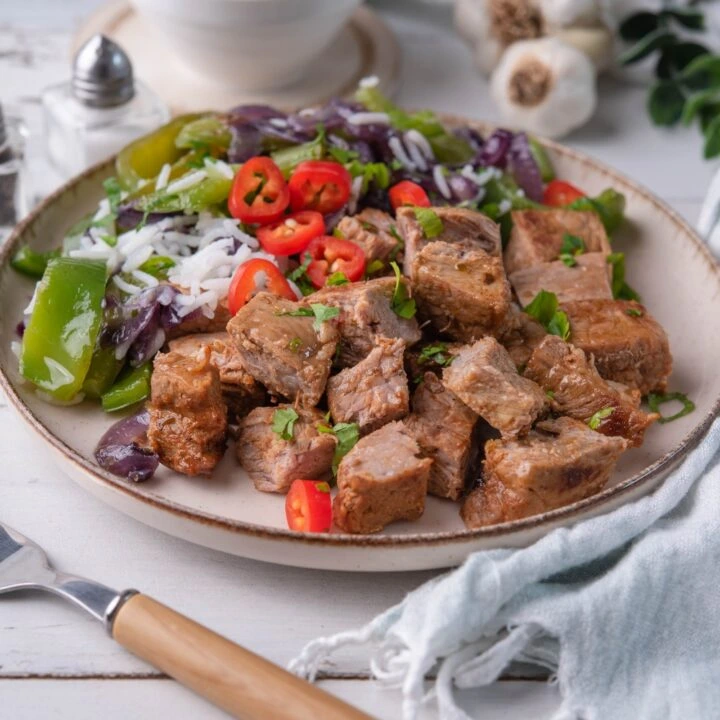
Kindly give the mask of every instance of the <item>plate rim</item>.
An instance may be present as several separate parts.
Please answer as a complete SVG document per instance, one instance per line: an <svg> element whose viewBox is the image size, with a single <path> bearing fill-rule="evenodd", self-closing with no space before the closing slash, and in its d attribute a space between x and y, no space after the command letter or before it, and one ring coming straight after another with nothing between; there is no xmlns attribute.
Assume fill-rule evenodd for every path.
<svg viewBox="0 0 720 720"><path fill-rule="evenodd" d="M567 520L592 509L602 511L603 505L654 481L662 481L664 473L668 472L698 446L715 418L720 417L720 394L716 397L710 410L686 435L680 442L652 464L617 485L577 502L533 516L473 530L466 529L436 532L424 532L404 534L356 535L344 533L309 534L226 518L136 490L142 485L132 484L109 473L93 463L52 433L34 413L19 394L4 367L0 363L0 384L12 407L32 430L90 480L163 512L236 535L246 535L257 539L298 542L313 546L398 548L405 547L456 544L510 535ZM554 141L538 138L542 144L554 152L593 169L631 188L651 204L687 236L720 285L720 265L691 225L666 203L640 184L589 155ZM78 185L109 168L114 161L114 156L92 166L68 181L49 195L16 226L0 250L0 273L10 269L9 261L26 231L53 205ZM493 126L481 121L445 113L437 113L441 120L451 126L463 123L484 131Z"/></svg>

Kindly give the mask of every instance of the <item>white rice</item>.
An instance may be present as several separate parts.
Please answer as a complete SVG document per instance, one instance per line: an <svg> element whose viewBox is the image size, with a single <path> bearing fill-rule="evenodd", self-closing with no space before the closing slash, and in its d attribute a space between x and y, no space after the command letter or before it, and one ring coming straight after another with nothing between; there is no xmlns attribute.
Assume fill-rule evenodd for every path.
<svg viewBox="0 0 720 720"><path fill-rule="evenodd" d="M388 125L390 122L390 118L388 114L383 112L356 112L348 116L347 120L351 125L379 124Z"/></svg>
<svg viewBox="0 0 720 720"><path fill-rule="evenodd" d="M205 167L209 173L214 173L231 180L234 178L234 172L231 166L223 160L213 160L209 158L205 158L204 163Z"/></svg>
<svg viewBox="0 0 720 720"><path fill-rule="evenodd" d="M185 175L169 184L166 189L168 194L175 194L193 187L203 181L207 176L207 172L204 170L197 170L195 172Z"/></svg>
<svg viewBox="0 0 720 720"><path fill-rule="evenodd" d="M433 170L433 178L436 186L445 199L450 200L452 195L451 189L444 174L444 168L440 165L436 165Z"/></svg>
<svg viewBox="0 0 720 720"><path fill-rule="evenodd" d="M157 191L162 189L166 187L168 183L171 171L171 166L169 163L165 163L157 177L155 185L155 190Z"/></svg>
<svg viewBox="0 0 720 720"><path fill-rule="evenodd" d="M414 164L408 155L406 150L401 141L398 137L393 137L387 142L394 156L407 170L412 171L416 169Z"/></svg>
<svg viewBox="0 0 720 720"><path fill-rule="evenodd" d="M403 135L407 145L407 143L411 143L417 146L422 152L427 160L434 160L435 156L430 143L424 135L415 129L410 129Z"/></svg>

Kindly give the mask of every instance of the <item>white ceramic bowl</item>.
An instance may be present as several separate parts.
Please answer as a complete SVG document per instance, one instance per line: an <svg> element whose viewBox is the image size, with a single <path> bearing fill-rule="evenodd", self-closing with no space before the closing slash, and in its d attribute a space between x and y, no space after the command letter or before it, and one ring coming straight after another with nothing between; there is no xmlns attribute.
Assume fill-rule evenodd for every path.
<svg viewBox="0 0 720 720"><path fill-rule="evenodd" d="M311 61L328 46L361 0L202 0L130 0L136 9L164 35L180 61L208 82L244 91L268 90L290 85L298 79Z"/></svg>

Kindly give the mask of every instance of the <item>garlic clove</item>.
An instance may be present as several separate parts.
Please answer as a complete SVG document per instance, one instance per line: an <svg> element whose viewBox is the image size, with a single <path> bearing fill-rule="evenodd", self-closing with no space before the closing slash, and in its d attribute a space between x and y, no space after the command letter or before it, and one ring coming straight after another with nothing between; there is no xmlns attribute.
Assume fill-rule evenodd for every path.
<svg viewBox="0 0 720 720"><path fill-rule="evenodd" d="M586 122L594 112L597 102L595 83L596 71L591 61L583 52L555 37L548 37L517 42L506 49L491 78L491 93L498 107L509 124L546 137L560 137Z"/></svg>
<svg viewBox="0 0 720 720"><path fill-rule="evenodd" d="M483 40L489 35L490 29L490 19L488 14L485 0L456 0L454 11L454 21L456 29L462 38L470 45L474 45L476 41Z"/></svg>
<svg viewBox="0 0 720 720"><path fill-rule="evenodd" d="M539 7L547 24L559 27L573 26L596 25L601 19L602 10L600 4L600 0L538 0Z"/></svg>
<svg viewBox="0 0 720 720"><path fill-rule="evenodd" d="M614 53L614 39L612 33L604 26L597 27L580 27L560 28L552 35L581 51L590 58L598 71L608 68L612 62Z"/></svg>

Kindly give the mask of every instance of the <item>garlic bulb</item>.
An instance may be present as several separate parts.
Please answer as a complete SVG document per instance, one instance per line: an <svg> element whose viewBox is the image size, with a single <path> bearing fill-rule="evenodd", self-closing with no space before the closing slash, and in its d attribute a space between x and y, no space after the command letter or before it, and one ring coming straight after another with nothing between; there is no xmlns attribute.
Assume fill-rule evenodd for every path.
<svg viewBox="0 0 720 720"><path fill-rule="evenodd" d="M491 84L492 96L509 124L546 137L560 137L587 121L593 113L597 102L595 85L596 73L594 66L584 53L556 38L549 37L517 42L506 49L492 77Z"/></svg>
<svg viewBox="0 0 720 720"><path fill-rule="evenodd" d="M460 34L475 48L475 60L478 67L484 74L490 74L497 64L506 48L519 40L540 37L545 34L545 23L541 12L535 0L457 0L455 7L455 23Z"/></svg>
<svg viewBox="0 0 720 720"><path fill-rule="evenodd" d="M601 9L598 0L538 0L540 10L547 24L560 27L588 25L596 25L601 19Z"/></svg>
<svg viewBox="0 0 720 720"><path fill-rule="evenodd" d="M554 36L581 51L592 61L598 71L606 70L612 63L614 52L614 38L610 31L604 26L595 27L574 27L560 28L555 32Z"/></svg>

